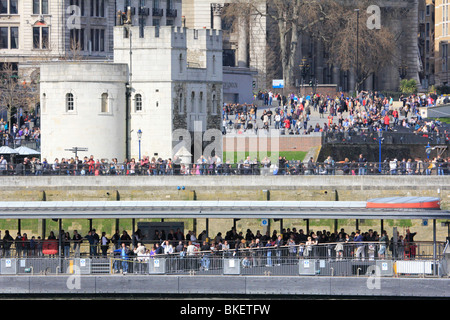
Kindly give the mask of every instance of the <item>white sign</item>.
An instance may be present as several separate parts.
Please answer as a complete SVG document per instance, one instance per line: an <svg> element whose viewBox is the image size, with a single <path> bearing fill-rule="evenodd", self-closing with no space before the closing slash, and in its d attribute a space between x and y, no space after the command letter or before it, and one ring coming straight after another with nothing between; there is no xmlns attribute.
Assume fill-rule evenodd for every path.
<svg viewBox="0 0 450 320"><path fill-rule="evenodd" d="M305 260L303 261L304 267L305 268L309 268L310 267L309 260Z"/></svg>
<svg viewBox="0 0 450 320"><path fill-rule="evenodd" d="M160 266L160 264L159 259L155 259L154 262L154 266L155 268L159 268Z"/></svg>
<svg viewBox="0 0 450 320"><path fill-rule="evenodd" d="M387 271L388 269L388 264L385 262L383 262L382 265L382 269L383 271Z"/></svg>
<svg viewBox="0 0 450 320"><path fill-rule="evenodd" d="M85 267L86 265L86 260L84 259L80 259L80 267Z"/></svg>
<svg viewBox="0 0 450 320"><path fill-rule="evenodd" d="M320 260L319 263L320 263L319 267L321 268L325 268L325 260Z"/></svg>
<svg viewBox="0 0 450 320"><path fill-rule="evenodd" d="M5 267L9 268L13 266L12 265L11 259L6 259L5 262Z"/></svg>
<svg viewBox="0 0 450 320"><path fill-rule="evenodd" d="M235 263L234 259L230 259L229 262L229 268L234 268L235 267Z"/></svg>
<svg viewBox="0 0 450 320"><path fill-rule="evenodd" d="M262 219L261 221L261 225L264 227L268 225L268 219Z"/></svg>
<svg viewBox="0 0 450 320"><path fill-rule="evenodd" d="M284 80L273 80L273 88L284 88Z"/></svg>

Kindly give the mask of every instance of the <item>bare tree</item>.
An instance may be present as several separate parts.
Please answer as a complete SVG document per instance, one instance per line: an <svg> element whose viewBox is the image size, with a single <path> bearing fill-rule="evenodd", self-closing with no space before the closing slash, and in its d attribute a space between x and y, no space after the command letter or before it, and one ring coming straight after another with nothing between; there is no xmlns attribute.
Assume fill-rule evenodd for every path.
<svg viewBox="0 0 450 320"><path fill-rule="evenodd" d="M255 15L265 16L276 29L278 34L279 50L279 62L286 88L290 89L295 86L295 79L294 72L297 66L303 37L308 37L315 41L320 41L329 52L329 64L339 65L342 70L350 70L356 67L357 57L358 52L361 59L358 64L360 72L356 84L356 88L365 81L370 74L379 69L387 63L395 41L387 28L379 30L370 30L365 25L366 19L360 18L359 23L360 34L356 33L357 19L354 9L359 9L364 13L369 5L368 0L354 1L330 0L275 0L267 1L266 11L261 10L260 0L234 0L225 12L226 16L234 15L240 17Z"/></svg>
<svg viewBox="0 0 450 320"><path fill-rule="evenodd" d="M328 38L324 37L329 45L330 63L337 65L344 71L350 71L355 73L355 87L353 88L356 92L367 79L373 74L381 70L390 63L397 54L396 49L396 42L394 34L387 27L371 28L367 26L367 15L366 10L373 1L359 0L352 11L345 7L338 8L337 13L339 17L336 31L331 34L332 38Z"/></svg>
<svg viewBox="0 0 450 320"><path fill-rule="evenodd" d="M0 77L1 81L0 86L0 105L7 109L7 118L8 128L11 128L11 112L15 109L22 107L26 111L30 111L36 101L36 96L38 92L36 84L26 82L25 79L20 76L16 65L12 63L3 63L0 70Z"/></svg>

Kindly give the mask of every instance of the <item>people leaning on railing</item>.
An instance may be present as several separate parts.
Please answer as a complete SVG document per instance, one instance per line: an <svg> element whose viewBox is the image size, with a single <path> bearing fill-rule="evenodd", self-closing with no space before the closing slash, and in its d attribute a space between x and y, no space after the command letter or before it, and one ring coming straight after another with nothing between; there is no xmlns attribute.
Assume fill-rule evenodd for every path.
<svg viewBox="0 0 450 320"><path fill-rule="evenodd" d="M291 175L450 175L450 158L438 156L432 159L425 159L417 158L411 159L403 158L385 159L380 162L359 161L360 159L350 160L346 158L342 161L337 161L328 156L323 162L316 161L312 158L303 161L295 160L288 160L284 157L273 163L265 157L262 161L247 159L238 163L215 161L207 161L202 163L186 164L171 162L163 162L155 168L143 164L135 163L131 167L125 163L121 164L113 162L100 162L92 164L68 164L64 162L55 163L51 166L47 163L41 163L37 159L33 160L25 159L23 163L0 165L0 175L39 176L45 175L68 176L117 176L121 175L132 176L136 175L153 176L212 176L221 175L225 176L234 175L261 175L265 176L272 175L282 176Z"/></svg>

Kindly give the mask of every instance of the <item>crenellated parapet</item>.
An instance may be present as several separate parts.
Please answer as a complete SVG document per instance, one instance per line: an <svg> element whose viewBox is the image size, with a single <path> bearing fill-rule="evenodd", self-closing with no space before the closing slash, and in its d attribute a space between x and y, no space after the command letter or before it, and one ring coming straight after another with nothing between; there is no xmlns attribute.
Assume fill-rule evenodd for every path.
<svg viewBox="0 0 450 320"><path fill-rule="evenodd" d="M144 48L189 48L191 44L204 50L222 50L222 33L220 30L202 29L188 29L183 27L165 26L160 27L150 26L142 27L142 33L139 26L125 26L118 26L114 28L114 48L119 49L130 48L130 32L131 34L131 44L133 48L139 47Z"/></svg>

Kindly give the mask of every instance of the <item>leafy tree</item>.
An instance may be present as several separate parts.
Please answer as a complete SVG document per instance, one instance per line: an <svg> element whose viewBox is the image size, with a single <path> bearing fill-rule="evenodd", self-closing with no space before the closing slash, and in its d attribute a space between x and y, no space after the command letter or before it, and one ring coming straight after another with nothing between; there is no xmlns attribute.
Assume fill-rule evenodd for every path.
<svg viewBox="0 0 450 320"><path fill-rule="evenodd" d="M412 79L402 79L400 83L400 91L404 94L410 95L412 94L416 94L418 91L418 86L416 80Z"/></svg>

